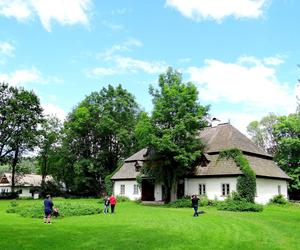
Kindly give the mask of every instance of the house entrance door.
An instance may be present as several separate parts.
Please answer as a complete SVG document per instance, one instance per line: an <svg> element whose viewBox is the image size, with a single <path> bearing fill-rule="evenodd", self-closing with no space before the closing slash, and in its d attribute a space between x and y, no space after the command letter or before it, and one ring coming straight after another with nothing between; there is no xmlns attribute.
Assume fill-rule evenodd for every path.
<svg viewBox="0 0 300 250"><path fill-rule="evenodd" d="M141 184L142 188L142 198L141 196L142 201L153 201L155 200L154 195L154 184L152 180L147 179L143 179Z"/></svg>

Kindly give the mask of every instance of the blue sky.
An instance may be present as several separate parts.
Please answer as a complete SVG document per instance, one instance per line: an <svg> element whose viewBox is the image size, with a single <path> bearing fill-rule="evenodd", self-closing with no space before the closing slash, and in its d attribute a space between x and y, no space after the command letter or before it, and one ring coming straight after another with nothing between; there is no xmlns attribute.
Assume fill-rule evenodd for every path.
<svg viewBox="0 0 300 250"><path fill-rule="evenodd" d="M199 99L202 104L211 104L210 114L230 122L245 133L246 124L271 112L278 114L288 114L296 109L297 81L300 71L297 66L300 62L300 37L299 33L300 21L300 1L294 0L161 0L152 1L124 0L99 1L94 0L0 0L0 81L34 90L40 98L46 113L54 113L62 119L90 92L99 90L109 84L115 85L120 84L134 95L142 108L150 112L152 108L151 97L148 93L149 84L155 85L159 75L170 65L182 72L185 81L193 81L199 89Z"/></svg>

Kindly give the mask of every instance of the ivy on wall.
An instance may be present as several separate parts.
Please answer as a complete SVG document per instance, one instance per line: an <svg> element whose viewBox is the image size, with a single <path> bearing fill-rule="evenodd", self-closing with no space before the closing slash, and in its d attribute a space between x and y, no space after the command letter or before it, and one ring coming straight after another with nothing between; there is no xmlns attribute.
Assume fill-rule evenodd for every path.
<svg viewBox="0 0 300 250"><path fill-rule="evenodd" d="M225 158L227 159L232 158L236 164L240 169L243 174L237 178L237 191L240 196L250 202L254 203L255 196L256 192L256 177L255 173L251 168L248 161L244 156L240 150L236 148L232 148L232 149L221 151L217 160Z"/></svg>

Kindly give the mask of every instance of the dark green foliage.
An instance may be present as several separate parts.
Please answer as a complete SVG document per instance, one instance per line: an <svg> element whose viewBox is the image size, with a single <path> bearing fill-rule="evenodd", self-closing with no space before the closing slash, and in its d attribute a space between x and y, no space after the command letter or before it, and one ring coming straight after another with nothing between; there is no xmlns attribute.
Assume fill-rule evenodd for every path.
<svg viewBox="0 0 300 250"><path fill-rule="evenodd" d="M300 199L300 112L294 114L290 114L289 116L285 116L279 117L279 121L274 127L274 136L278 144L275 156L275 160L278 164L293 180L289 183L289 193L291 199Z"/></svg>
<svg viewBox="0 0 300 250"><path fill-rule="evenodd" d="M42 182L44 182L46 176L50 174L60 180L60 175L56 168L57 156L57 149L61 143L61 133L62 125L58 119L58 118L52 116L46 118L42 124L41 130L41 134L39 140L39 146L40 150L37 159L39 163L39 172L42 176Z"/></svg>
<svg viewBox="0 0 300 250"><path fill-rule="evenodd" d="M113 183L111 179L111 178L113 174L109 174L111 175L107 175L105 178L104 182L105 192L107 195L111 195L113 192Z"/></svg>
<svg viewBox="0 0 300 250"><path fill-rule="evenodd" d="M69 115L64 125L64 137L62 145L63 151L61 155L65 160L61 162L61 167L66 170L62 173L64 181L72 192L82 196L100 195L105 192L105 185L108 184L108 180L105 181L105 177L113 172L121 161L136 150L136 142L134 130L139 112L138 106L133 95L124 89L120 85L116 87L110 85L106 88L103 88L101 91L92 93L79 103Z"/></svg>
<svg viewBox="0 0 300 250"><path fill-rule="evenodd" d="M300 199L300 125L300 111L298 106L297 112L286 116L276 116L272 114L265 117L260 121L255 121L250 123L247 129L254 143L263 147L268 152L274 155L274 159L277 163L293 180L289 183L289 195L291 199Z"/></svg>
<svg viewBox="0 0 300 250"><path fill-rule="evenodd" d="M283 205L288 204L288 202L282 194L278 195L277 195L272 198L269 203L272 204L278 204Z"/></svg>
<svg viewBox="0 0 300 250"><path fill-rule="evenodd" d="M55 197L64 196L64 192L62 191L62 187L56 183L51 181L46 181L41 184L40 192L40 196L42 197L46 197L48 195L52 195L50 196Z"/></svg>
<svg viewBox="0 0 300 250"><path fill-rule="evenodd" d="M42 110L39 99L32 91L28 91L22 88L10 87L6 84L0 82L0 163L7 162L11 163L12 177L12 190L14 190L15 184L15 174L17 171L18 164L25 151L32 151L38 143L38 138L39 132L38 125L43 122Z"/></svg>
<svg viewBox="0 0 300 250"><path fill-rule="evenodd" d="M178 199L169 203L167 206L175 208L185 208L192 207L191 203L191 199L189 198L185 198L181 199Z"/></svg>
<svg viewBox="0 0 300 250"><path fill-rule="evenodd" d="M219 159L226 158L228 159L231 158L235 161L236 164L240 169L243 174L237 178L237 191L240 196L250 202L254 203L255 196L256 192L256 177L255 173L251 168L247 160L239 149L235 148L231 149L220 152L219 157Z"/></svg>
<svg viewBox="0 0 300 250"><path fill-rule="evenodd" d="M141 115L135 131L141 146L146 147L153 153L151 160L143 170L145 174L152 177L158 182L162 183L165 187L165 192L164 196L167 202L170 200L170 191L180 177L187 173L192 171L196 165L197 161L201 155L203 147L197 135L202 128L206 126L205 116L207 115L208 107L201 106L198 101L198 94L196 86L191 83L184 83L180 73L170 68L164 74L159 75L159 86L157 90L150 86L150 94L152 95L154 108L151 117L144 113Z"/></svg>
<svg viewBox="0 0 300 250"><path fill-rule="evenodd" d="M0 193L0 200L3 199L14 199L18 198L18 192L6 192L4 193Z"/></svg>
<svg viewBox="0 0 300 250"><path fill-rule="evenodd" d="M186 197L184 198L175 200L175 201L170 202L167 206L177 208L187 208L192 207L191 197ZM199 206L203 207L204 206L216 206L218 202L213 200L209 200L206 196L201 196L203 197L199 197Z"/></svg>
<svg viewBox="0 0 300 250"><path fill-rule="evenodd" d="M257 204L247 201L247 199L243 198L237 193L232 193L230 197L229 195L226 200L223 202L219 202L217 206L218 211L219 210L232 211L239 211L244 212L246 211L259 212L263 211L263 206L259 204Z"/></svg>
<svg viewBox="0 0 300 250"><path fill-rule="evenodd" d="M61 215L57 218L60 218L72 216L77 216L97 214L101 213L102 209L100 209L100 206L96 203L92 204L90 203L78 202L74 203L68 202L61 202L54 201L55 207L59 209L59 214ZM11 203L10 207L7 209L7 213L15 213L19 214L24 217L37 218L43 218L44 214L44 208L42 202L39 204L27 204Z"/></svg>

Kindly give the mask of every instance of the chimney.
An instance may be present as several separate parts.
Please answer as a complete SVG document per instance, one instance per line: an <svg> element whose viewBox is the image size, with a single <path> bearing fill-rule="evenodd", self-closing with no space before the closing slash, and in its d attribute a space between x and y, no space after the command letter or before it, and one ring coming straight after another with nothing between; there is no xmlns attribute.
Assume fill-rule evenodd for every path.
<svg viewBox="0 0 300 250"><path fill-rule="evenodd" d="M215 117L211 120L211 127L215 127L219 125L220 124L220 120Z"/></svg>

